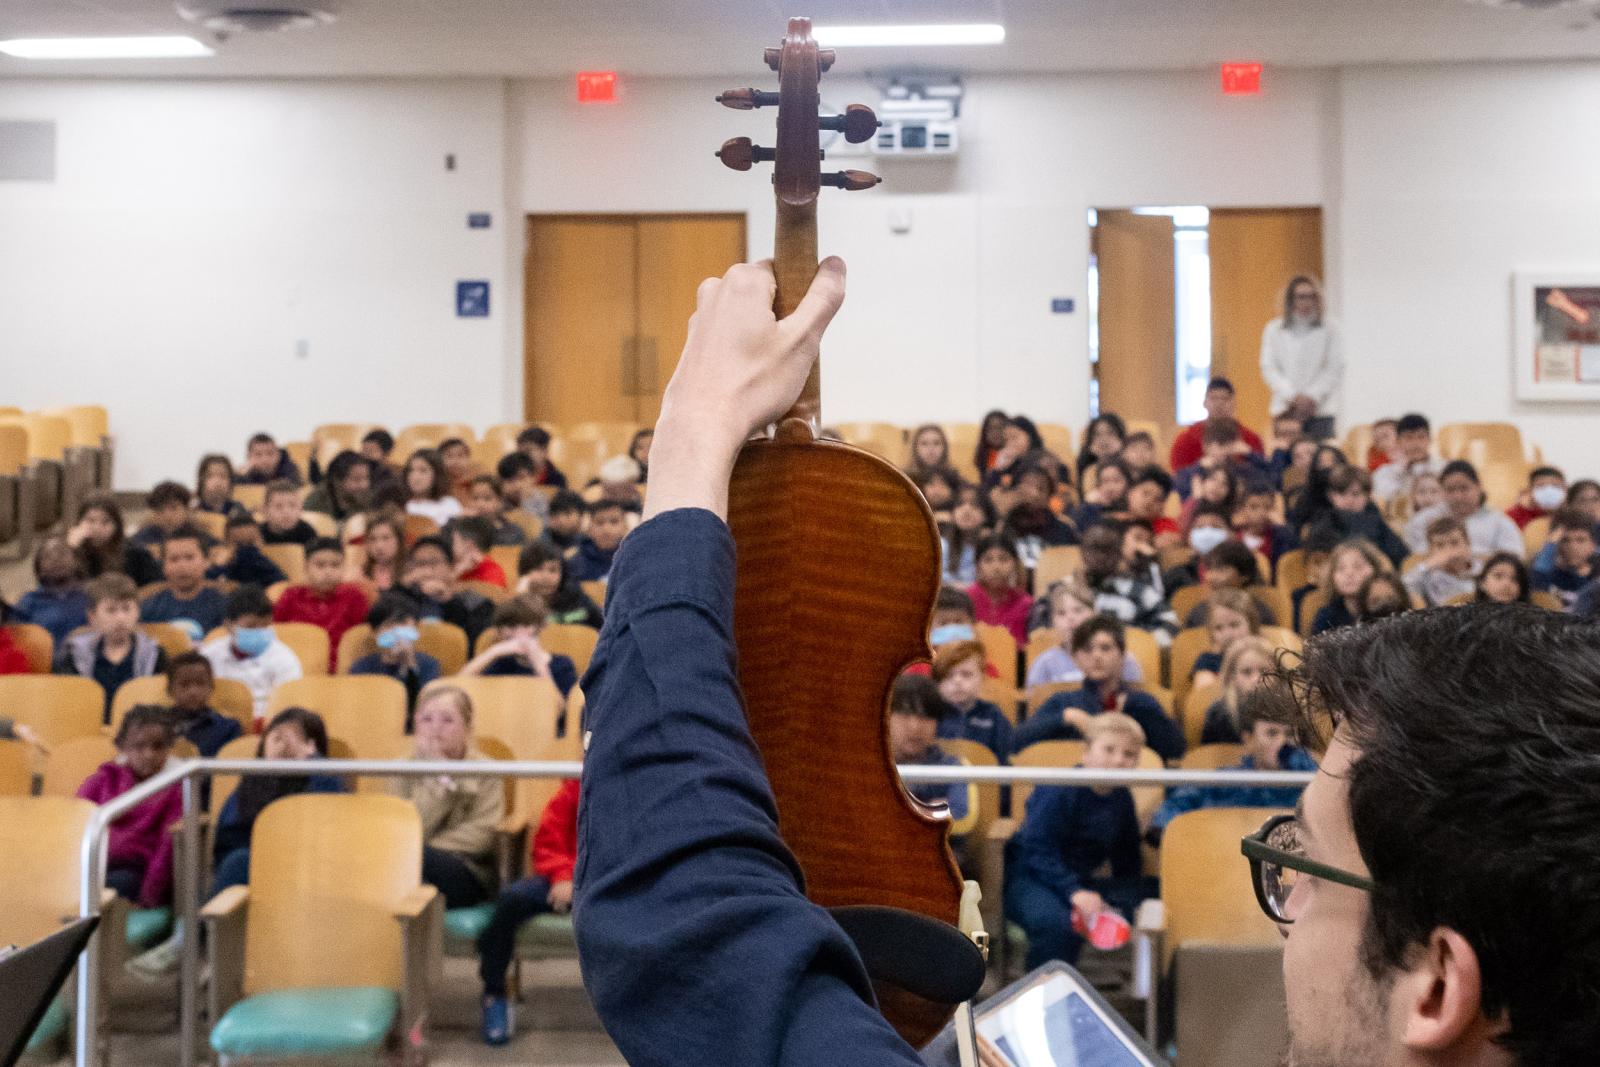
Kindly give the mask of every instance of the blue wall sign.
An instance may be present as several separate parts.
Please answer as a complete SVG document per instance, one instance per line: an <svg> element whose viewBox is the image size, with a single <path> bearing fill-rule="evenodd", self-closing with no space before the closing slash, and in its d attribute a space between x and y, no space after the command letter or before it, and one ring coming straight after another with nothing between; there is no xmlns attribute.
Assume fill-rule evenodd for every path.
<svg viewBox="0 0 1600 1067"><path fill-rule="evenodd" d="M488 317L490 306L490 283L485 280L461 280L456 283L456 313L458 317Z"/></svg>
<svg viewBox="0 0 1600 1067"><path fill-rule="evenodd" d="M474 229L486 229L490 228L492 221L491 213L485 212L468 213L467 219L469 228Z"/></svg>
<svg viewBox="0 0 1600 1067"><path fill-rule="evenodd" d="M1055 314L1071 314L1075 309L1075 300L1072 298L1052 298L1051 303L1051 312Z"/></svg>

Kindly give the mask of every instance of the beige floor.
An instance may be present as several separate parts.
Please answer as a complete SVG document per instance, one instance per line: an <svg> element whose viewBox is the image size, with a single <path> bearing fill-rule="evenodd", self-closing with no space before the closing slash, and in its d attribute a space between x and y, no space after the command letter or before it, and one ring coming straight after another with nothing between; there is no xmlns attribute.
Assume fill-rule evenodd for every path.
<svg viewBox="0 0 1600 1067"><path fill-rule="evenodd" d="M575 961L549 961L524 965L525 996L517 1014L517 1035L507 1047L489 1048L478 1039L478 988L472 960L446 960L444 979L433 1003L434 1022L429 1032L431 1067L488 1067L502 1065L539 1065L543 1067L613 1067L627 1063L601 1029L583 991ZM169 1022L158 1033L133 1032L113 1026L107 1067L168 1067L179 1063L179 1036ZM51 1067L68 1067L71 1058L63 1057Z"/></svg>

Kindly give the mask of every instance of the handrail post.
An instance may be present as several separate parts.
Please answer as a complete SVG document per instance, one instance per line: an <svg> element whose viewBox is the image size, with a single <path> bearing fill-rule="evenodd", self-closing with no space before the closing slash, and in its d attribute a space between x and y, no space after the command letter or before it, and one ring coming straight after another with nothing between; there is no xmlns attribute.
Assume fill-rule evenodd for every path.
<svg viewBox="0 0 1600 1067"><path fill-rule="evenodd" d="M181 938L180 1019L180 1067L195 1067L198 1014L199 945L198 902L201 890L199 879L204 867L200 857L201 843L199 830L201 780L191 763L190 772L182 780L183 821L181 832L185 857L185 870L179 884L179 914L176 931Z"/></svg>
<svg viewBox="0 0 1600 1067"><path fill-rule="evenodd" d="M99 942L104 933L103 929L97 928L86 944L78 964L75 1026L75 1067L95 1067L98 1063L98 1012ZM83 879L80 888L80 918L99 914L100 887L105 883L102 865L105 849L104 831L107 823L98 810L87 827L80 854Z"/></svg>

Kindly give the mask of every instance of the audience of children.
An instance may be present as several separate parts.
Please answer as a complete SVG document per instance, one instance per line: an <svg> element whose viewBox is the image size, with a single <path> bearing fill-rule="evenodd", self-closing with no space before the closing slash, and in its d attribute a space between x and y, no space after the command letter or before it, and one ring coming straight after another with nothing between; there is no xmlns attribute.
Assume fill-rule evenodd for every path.
<svg viewBox="0 0 1600 1067"><path fill-rule="evenodd" d="M465 514L483 519L491 523L494 531L494 544L498 546L520 547L526 543L527 535L523 528L505 517L507 503L502 493L502 484L498 477L488 474L480 474L472 478L468 486L465 508Z"/></svg>
<svg viewBox="0 0 1600 1067"><path fill-rule="evenodd" d="M1014 542L1003 536L993 536L980 541L976 547L976 581L965 590L973 603L977 622L1002 627L1008 630L1020 647L1027 642L1027 622L1033 603L1033 598L1024 587L1024 572Z"/></svg>
<svg viewBox="0 0 1600 1067"><path fill-rule="evenodd" d="M209 632L222 624L226 597L220 589L206 582L207 561L199 531L185 527L169 533L161 545L161 563L166 586L145 598L140 605L140 621L148 623L169 623L182 629L192 641L199 642Z"/></svg>
<svg viewBox="0 0 1600 1067"><path fill-rule="evenodd" d="M301 492L295 484L285 479L269 483L264 491L263 518L261 525L261 539L266 544L297 544L304 547L317 537L316 529L303 518Z"/></svg>
<svg viewBox="0 0 1600 1067"><path fill-rule="evenodd" d="M1203 402L1207 417L1185 428L1175 437L1170 453L1170 468L1174 474L1202 461L1206 454L1206 434L1222 422L1233 423L1228 450L1229 454L1249 454L1259 458L1264 457L1263 441L1254 431L1236 422L1237 408L1235 388L1229 379L1218 376L1208 382Z"/></svg>
<svg viewBox="0 0 1600 1067"><path fill-rule="evenodd" d="M623 503L612 499L601 499L588 507L588 523L586 532L577 537L575 553L571 557L571 565L577 581L603 581L608 578L616 552L628 530L626 509Z"/></svg>
<svg viewBox="0 0 1600 1067"><path fill-rule="evenodd" d="M1361 615L1359 596L1362 587L1373 575L1388 569L1388 561L1371 543L1361 539L1340 542L1332 551L1327 566L1329 577L1329 599L1313 618L1310 631L1313 635L1354 624Z"/></svg>
<svg viewBox="0 0 1600 1067"><path fill-rule="evenodd" d="M337 521L342 522L364 511L371 496L372 486L369 462L357 452L343 451L335 456L329 465L324 480L301 502L304 510L325 514Z"/></svg>
<svg viewBox="0 0 1600 1067"><path fill-rule="evenodd" d="M1075 963L1084 940L1074 929L1074 914L1086 927L1097 913L1110 906L1129 915L1142 899L1156 895L1153 881L1141 875L1140 830L1131 794L1126 787L1038 786L1029 795L1022 824L1006 845L1004 905L1007 918L1021 927L1028 940L1027 968L1036 968L1055 958ZM1137 721L1114 711L1084 722L1086 749L1080 766L1110 771L1136 767L1147 738ZM1099 873L1109 865L1109 879Z"/></svg>
<svg viewBox="0 0 1600 1067"><path fill-rule="evenodd" d="M210 660L197 651L191 650L175 655L166 667L167 688L173 724L177 737L193 744L200 755L207 758L215 757L224 745L242 735L242 727L235 719L223 715L212 708L211 702L215 689L215 672Z"/></svg>
<svg viewBox="0 0 1600 1067"><path fill-rule="evenodd" d="M561 553L540 539L524 547L519 556L518 568L520 576L515 592L519 595L532 595L541 599L546 606L549 623L565 625L584 625L599 630L603 621L602 610L583 589Z"/></svg>
<svg viewBox="0 0 1600 1067"><path fill-rule="evenodd" d="M1084 579L1095 594L1095 609L1128 625L1149 631L1161 647L1168 646L1180 628L1176 615L1161 592L1130 571L1123 557L1123 533L1107 524L1090 529L1086 534L1082 548Z"/></svg>
<svg viewBox="0 0 1600 1067"><path fill-rule="evenodd" d="M1509 553L1497 553L1485 561L1475 583L1475 602L1529 603L1531 593L1529 569L1519 556Z"/></svg>
<svg viewBox="0 0 1600 1067"><path fill-rule="evenodd" d="M405 573L406 553L404 523L396 512L384 512L371 518L364 529L360 565L347 568L348 580L370 582L381 594L401 584Z"/></svg>
<svg viewBox="0 0 1600 1067"><path fill-rule="evenodd" d="M1359 610L1357 618L1359 622L1369 622L1412 610L1413 606L1411 595L1401 576L1393 572L1380 570L1365 581L1357 595Z"/></svg>
<svg viewBox="0 0 1600 1067"><path fill-rule="evenodd" d="M359 658L348 667L351 675L383 675L400 681L407 690L407 730L410 731L410 714L421 691L425 686L441 677L441 665L435 657L417 648L420 638L418 609L414 601L403 593L391 593L381 596L366 615L366 622L372 629L376 651Z"/></svg>
<svg viewBox="0 0 1600 1067"><path fill-rule="evenodd" d="M994 510L978 485L964 485L957 490L948 520L940 525L942 557L942 580L947 584L968 587L977 581L977 545L988 537L995 524Z"/></svg>
<svg viewBox="0 0 1600 1067"><path fill-rule="evenodd" d="M999 707L981 697L986 659L984 645L969 639L938 645L932 664L932 678L942 705L936 735L943 738L963 738L981 743L992 751L1000 763L1005 763L1013 749L1012 723Z"/></svg>
<svg viewBox="0 0 1600 1067"><path fill-rule="evenodd" d="M1444 466L1439 476L1443 499L1437 504L1414 514L1406 525L1406 542L1418 553L1427 551L1426 530L1435 519L1448 514L1459 519L1465 524L1475 557L1480 559L1501 551L1520 553L1523 548L1523 539L1517 525L1503 513L1489 508L1475 466L1464 460L1454 460Z"/></svg>
<svg viewBox="0 0 1600 1067"><path fill-rule="evenodd" d="M139 587L161 580L160 566L150 552L125 537L125 527L121 509L110 496L91 496L82 503L66 539L78 554L80 574L87 579L93 579L107 573L124 573Z"/></svg>
<svg viewBox="0 0 1600 1067"><path fill-rule="evenodd" d="M247 509L232 497L236 477L231 460L225 454L213 453L202 457L197 470L194 508L198 513L218 515L225 519L248 513Z"/></svg>
<svg viewBox="0 0 1600 1067"><path fill-rule="evenodd" d="M1011 738L1016 752L1035 742L1054 739L1081 739L1094 717L1110 712L1122 712L1141 725L1147 745L1164 759L1181 758L1186 746L1182 730L1153 696L1139 689L1124 687L1121 677L1126 649L1124 626L1114 618L1097 615L1080 624L1072 635L1072 653L1084 675L1083 688L1053 695L1016 728Z"/></svg>
<svg viewBox="0 0 1600 1067"><path fill-rule="evenodd" d="M1597 572L1595 528L1587 513L1578 508L1563 505L1551 518L1549 533L1555 551L1548 556L1540 554L1528 572L1533 591L1551 592L1560 600L1563 608L1570 610L1584 587L1594 581Z"/></svg>
<svg viewBox="0 0 1600 1067"><path fill-rule="evenodd" d="M956 766L965 763L962 759L940 748L937 740L951 737L944 725L954 719L942 697L943 687L923 675L906 674L897 678L891 692L888 732L891 754L896 764L932 766ZM942 802L948 806L951 822L950 845L959 865L966 869L970 866L966 837L979 815L976 788L972 783L909 783L906 790L918 800L930 804Z"/></svg>
<svg viewBox="0 0 1600 1067"><path fill-rule="evenodd" d="M406 513L428 518L441 528L464 512L462 502L454 495L450 477L439 452L431 449L420 449L409 457L405 465L404 485L406 492Z"/></svg>
<svg viewBox="0 0 1600 1067"><path fill-rule="evenodd" d="M241 585L230 593L224 610L226 633L206 642L199 650L211 663L217 677L232 679L243 683L252 695L255 719L258 725L264 720L272 688L303 676L303 669L299 660L273 630L273 606L263 589L253 585Z"/></svg>
<svg viewBox="0 0 1600 1067"><path fill-rule="evenodd" d="M110 572L86 584L88 630L70 636L56 647L53 669L56 674L74 675L92 679L104 690L104 721L109 724L111 706L116 690L129 679L162 673L166 668L166 654L157 641L137 629L139 614L136 587L126 575Z"/></svg>
<svg viewBox="0 0 1600 1067"><path fill-rule="evenodd" d="M296 487L303 483L302 474L289 455L281 449L271 435L258 432L247 441L246 464L237 476L239 484L264 485L277 481L285 481Z"/></svg>
<svg viewBox="0 0 1600 1067"><path fill-rule="evenodd" d="M345 555L343 544L336 538L318 538L307 547L305 567L307 582L290 586L282 592L272 610L272 621L279 623L299 622L316 625L328 633L330 644L330 670L338 670L338 644L347 631L365 621L369 606L368 596L360 586L344 581Z"/></svg>
<svg viewBox="0 0 1600 1067"><path fill-rule="evenodd" d="M1524 529L1535 519L1550 515L1566 503L1568 490L1565 477L1559 469L1551 466L1537 466L1530 471L1528 487L1520 495L1506 513L1519 529Z"/></svg>
<svg viewBox="0 0 1600 1067"><path fill-rule="evenodd" d="M577 549L588 508L580 495L562 488L551 496L548 505L548 516L539 539L563 554Z"/></svg>
<svg viewBox="0 0 1600 1067"><path fill-rule="evenodd" d="M1071 646L1072 635L1076 628L1095 614L1094 593L1075 577L1052 585L1043 598L1048 607L1048 625L1059 638L1059 643L1040 654L1029 668L1025 683L1026 687L1058 683L1081 684L1084 678L1083 671L1073 656ZM1136 658L1125 653L1121 676L1123 682L1136 683L1142 680L1142 671Z"/></svg>
<svg viewBox="0 0 1600 1067"><path fill-rule="evenodd" d="M1372 495L1380 505L1386 507L1396 500L1410 495L1416 478L1425 474L1440 475L1444 462L1432 454L1431 424L1423 414L1407 413L1394 423L1394 449L1388 462L1372 471Z"/></svg>
<svg viewBox="0 0 1600 1067"><path fill-rule="evenodd" d="M475 906L487 900L495 883L495 834L505 814L505 787L500 778L442 775L425 777L401 777L392 780L395 794L413 803L421 817L423 838L422 879L439 890L447 909ZM433 761L480 760L485 758L473 742L473 705L465 690L452 686L435 687L418 701L413 721L413 759Z"/></svg>
<svg viewBox="0 0 1600 1067"><path fill-rule="evenodd" d="M1261 610L1256 600L1241 589L1221 588L1214 590L1208 600L1205 625L1209 636L1210 646L1196 658L1189 683L1191 688L1200 688L1219 680L1225 655L1235 641L1244 637L1258 635L1262 624Z"/></svg>
<svg viewBox="0 0 1600 1067"><path fill-rule="evenodd" d="M530 426L519 433L516 442L517 449L535 463L537 484L551 486L563 490L569 488L566 476L549 461L551 437L548 431L538 426Z"/></svg>
<svg viewBox="0 0 1600 1067"><path fill-rule="evenodd" d="M475 590L461 587L457 580L450 547L440 536L421 537L411 545L406 558L406 568L402 589L417 601L422 619L437 618L460 627L466 635L470 646L489 625L495 602Z"/></svg>
<svg viewBox="0 0 1600 1067"><path fill-rule="evenodd" d="M496 630L496 641L468 662L459 673L468 676L521 676L540 677L549 679L564 699L579 679L573 661L565 655L552 653L542 647L538 636L548 621L544 603L528 596L516 596L501 603L493 609L492 623Z"/></svg>
<svg viewBox="0 0 1600 1067"><path fill-rule="evenodd" d="M482 582L508 589L508 581L503 569L489 554L495 543L495 530L490 520L473 516L464 516L451 524L450 542L456 577L460 582Z"/></svg>
<svg viewBox="0 0 1600 1067"><path fill-rule="evenodd" d="M157 484L146 497L146 505L149 510L149 521L128 538L129 542L154 554L166 537L193 524L192 495L186 486L174 481L164 481ZM202 533L202 544L207 551L216 540Z"/></svg>
<svg viewBox="0 0 1600 1067"><path fill-rule="evenodd" d="M1327 497L1330 507L1317 520L1319 524L1331 529L1342 539L1363 538L1385 555L1393 566L1400 567L1410 553L1406 543L1394 532L1370 497L1370 478L1365 470L1344 464L1333 469L1327 477ZM1425 544L1418 551L1426 550Z"/></svg>

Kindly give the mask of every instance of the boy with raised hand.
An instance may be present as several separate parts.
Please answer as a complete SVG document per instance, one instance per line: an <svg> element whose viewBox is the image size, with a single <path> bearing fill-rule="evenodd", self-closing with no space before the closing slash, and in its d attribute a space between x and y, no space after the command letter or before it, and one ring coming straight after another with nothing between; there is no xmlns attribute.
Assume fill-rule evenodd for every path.
<svg viewBox="0 0 1600 1067"><path fill-rule="evenodd" d="M1182 757L1186 744L1182 731L1151 694L1124 685L1121 678L1126 647L1124 628L1118 621L1098 614L1081 623L1072 633L1072 655L1085 677L1081 689L1055 694L1013 732L1014 752L1041 740L1086 738L1095 717L1117 711L1137 721L1149 747L1167 761Z"/></svg>
<svg viewBox="0 0 1600 1067"><path fill-rule="evenodd" d="M252 694L255 724L258 732L264 722L271 691L277 685L303 677L303 669L298 658L276 635L272 627L274 606L260 586L240 585L229 596L224 611L227 633L207 642L199 650L211 663L217 677L242 681Z"/></svg>
<svg viewBox="0 0 1600 1067"><path fill-rule="evenodd" d="M1473 554L1465 525L1453 516L1441 516L1428 525L1426 533L1428 550L1427 559L1404 576L1404 583L1408 591L1421 599L1426 607L1442 606L1457 596L1475 594Z"/></svg>
<svg viewBox="0 0 1600 1067"><path fill-rule="evenodd" d="M1263 717L1260 703L1246 698L1239 705L1239 729L1245 753L1238 762L1222 769L1248 771L1316 771L1317 763L1296 743L1293 727ZM1167 825L1180 814L1209 807L1239 807L1294 808L1303 789L1297 786L1234 786L1184 787L1174 788L1152 818L1145 838L1153 845L1157 844Z"/></svg>
<svg viewBox="0 0 1600 1067"><path fill-rule="evenodd" d="M343 544L337 538L318 538L308 546L306 554L306 582L286 588L273 608L272 615L275 622L303 622L319 626L328 633L330 642L330 669L337 670L338 643L347 631L365 620L369 606L366 593L357 585L342 581L346 564Z"/></svg>
<svg viewBox="0 0 1600 1067"><path fill-rule="evenodd" d="M1074 929L1074 913L1085 927L1106 907L1132 911L1143 898L1154 895L1153 879L1143 879L1137 813L1128 788L1105 786L1039 786L1029 796L1022 825L1006 846L1005 910L1007 918L1021 926L1028 938L1027 966L1034 969L1055 958L1075 963L1084 940ZM1088 742L1081 767L1122 771L1137 766L1146 738L1139 724L1127 715L1109 712L1086 724ZM1096 877L1109 863L1111 878Z"/></svg>
<svg viewBox="0 0 1600 1067"><path fill-rule="evenodd" d="M168 535L162 545L161 560L167 588L146 598L141 605L140 621L150 623L170 623L183 629L193 642L199 642L211 631L222 624L226 599L222 592L206 583L207 562L202 545L200 532L192 528L182 528Z"/></svg>
<svg viewBox="0 0 1600 1067"><path fill-rule="evenodd" d="M103 721L109 724L111 705L117 689L129 679L158 674L166 669L166 652L151 638L137 630L139 612L136 587L131 579L121 573L108 573L88 583L84 588L89 600L88 631L71 636L56 648L54 673L91 678L104 689Z"/></svg>
<svg viewBox="0 0 1600 1067"><path fill-rule="evenodd" d="M1580 592L1596 578L1596 544L1594 528L1587 514L1579 508L1563 507L1554 512L1550 527L1551 542L1555 547L1553 557L1540 554L1530 567L1530 585L1533 590L1552 592L1559 598L1566 610L1572 610Z"/></svg>

